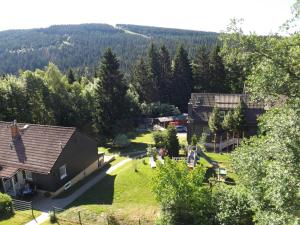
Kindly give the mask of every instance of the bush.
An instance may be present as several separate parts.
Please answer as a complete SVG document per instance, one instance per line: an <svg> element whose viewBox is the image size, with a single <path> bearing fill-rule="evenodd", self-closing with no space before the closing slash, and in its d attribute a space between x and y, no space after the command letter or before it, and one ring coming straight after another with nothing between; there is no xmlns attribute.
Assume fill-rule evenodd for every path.
<svg viewBox="0 0 300 225"><path fill-rule="evenodd" d="M157 150L156 147L153 147L150 145L149 144L146 150L147 150L147 156L151 157L152 156L156 159L158 152L157 154Z"/></svg>
<svg viewBox="0 0 300 225"><path fill-rule="evenodd" d="M130 142L128 138L125 134L120 134L122 135L117 135L114 140L113 143L114 146L117 147L125 147L130 145Z"/></svg>
<svg viewBox="0 0 300 225"><path fill-rule="evenodd" d="M153 139L155 143L155 147L160 148L165 147L167 144L166 140L166 136L165 132L159 131L155 131L154 133L153 131L152 137L153 135Z"/></svg>
<svg viewBox="0 0 300 225"><path fill-rule="evenodd" d="M216 217L218 224L223 225L249 225L253 224L253 212L250 207L249 201L247 197L246 193L236 186L231 187L221 184L216 187L213 197L216 208Z"/></svg>
<svg viewBox="0 0 300 225"><path fill-rule="evenodd" d="M12 200L10 196L9 195L0 193L0 217L5 217L13 215L14 213L12 205Z"/></svg>

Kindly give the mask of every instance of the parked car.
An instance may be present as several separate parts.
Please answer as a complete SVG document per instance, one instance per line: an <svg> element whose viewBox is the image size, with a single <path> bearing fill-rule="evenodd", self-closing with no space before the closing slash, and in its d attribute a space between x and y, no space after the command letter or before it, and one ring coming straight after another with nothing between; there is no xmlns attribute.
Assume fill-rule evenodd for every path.
<svg viewBox="0 0 300 225"><path fill-rule="evenodd" d="M178 133L182 133L187 132L187 128L184 126L176 126L176 129Z"/></svg>

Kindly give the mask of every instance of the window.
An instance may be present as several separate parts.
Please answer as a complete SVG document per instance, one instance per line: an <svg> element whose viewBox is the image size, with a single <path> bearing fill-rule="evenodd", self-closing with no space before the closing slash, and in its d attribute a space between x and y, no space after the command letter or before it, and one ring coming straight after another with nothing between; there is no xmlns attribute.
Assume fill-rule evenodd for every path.
<svg viewBox="0 0 300 225"><path fill-rule="evenodd" d="M64 165L59 168L60 178L61 180L67 176L66 165Z"/></svg>
<svg viewBox="0 0 300 225"><path fill-rule="evenodd" d="M25 179L27 180L31 180L32 181L33 180L32 176L32 172L28 171L25 171Z"/></svg>

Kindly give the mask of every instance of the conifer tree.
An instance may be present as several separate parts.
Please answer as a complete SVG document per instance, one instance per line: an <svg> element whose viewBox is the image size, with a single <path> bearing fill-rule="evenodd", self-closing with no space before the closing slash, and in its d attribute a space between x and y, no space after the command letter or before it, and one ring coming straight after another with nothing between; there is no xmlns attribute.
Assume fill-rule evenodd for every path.
<svg viewBox="0 0 300 225"><path fill-rule="evenodd" d="M169 52L165 45L162 45L159 52L160 64L160 79L161 79L159 88L160 92L160 101L164 103L169 103L170 101L171 89L172 85L171 78L172 78L171 61L170 57Z"/></svg>
<svg viewBox="0 0 300 225"><path fill-rule="evenodd" d="M178 49L177 53L174 60L173 77L173 84L172 99L173 97L172 103L177 106L179 107L179 108L182 112L186 112L187 110L187 105L191 95L191 93L193 89L193 84L192 71L190 63L187 52L186 51L183 47L184 46L180 46Z"/></svg>
<svg viewBox="0 0 300 225"><path fill-rule="evenodd" d="M127 111L127 99L126 97L127 87L124 81L124 75L120 72L119 67L119 62L116 56L109 48L104 54L103 58L101 62L99 74L99 80L97 84L96 92L95 97L95 106L94 121L97 132L101 135L105 137L112 137L114 134L114 129L117 124L119 120L121 120L126 117Z"/></svg>
<svg viewBox="0 0 300 225"><path fill-rule="evenodd" d="M72 69L70 67L68 74L68 80L69 84L73 84L75 81L74 73Z"/></svg>
<svg viewBox="0 0 300 225"><path fill-rule="evenodd" d="M145 63L143 59L140 59L137 63L134 68L132 81L134 88L138 94L139 96L139 101L142 102L151 102L152 100L152 95L151 91L153 91L153 84L150 79L149 76L146 63Z"/></svg>
<svg viewBox="0 0 300 225"><path fill-rule="evenodd" d="M175 126L171 125L169 125L167 129L167 133L166 138L168 154L172 157L175 157L179 155L180 145L179 146L179 141L177 136L177 132Z"/></svg>
<svg viewBox="0 0 300 225"><path fill-rule="evenodd" d="M212 92L221 93L228 92L228 89L226 83L227 79L226 78L226 73L225 68L223 62L223 60L219 54L220 52L220 46L215 46L215 48L211 51L210 56L210 78L208 82L209 91Z"/></svg>
<svg viewBox="0 0 300 225"><path fill-rule="evenodd" d="M194 87L194 91L197 92L207 92L207 85L210 78L209 61L209 53L206 47L202 45L202 46L199 47L196 53L195 58L193 64L193 71Z"/></svg>
<svg viewBox="0 0 300 225"><path fill-rule="evenodd" d="M148 74L149 78L152 83L152 88L151 93L150 91L152 97L151 102L154 102L159 101L160 97L159 95L160 77L160 71L159 54L157 50L155 45L152 42L151 44L148 51L148 57L147 61L148 69Z"/></svg>
<svg viewBox="0 0 300 225"><path fill-rule="evenodd" d="M209 118L208 124L209 126L210 131L214 133L217 133L222 127L222 120L220 116L220 110L219 108L215 106L213 109L213 110Z"/></svg>

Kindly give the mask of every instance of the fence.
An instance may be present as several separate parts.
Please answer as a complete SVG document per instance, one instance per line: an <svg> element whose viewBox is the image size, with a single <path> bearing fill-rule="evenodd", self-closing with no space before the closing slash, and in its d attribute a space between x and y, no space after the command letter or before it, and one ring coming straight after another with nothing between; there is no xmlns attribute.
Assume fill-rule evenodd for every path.
<svg viewBox="0 0 300 225"><path fill-rule="evenodd" d="M97 224L102 225L120 225L118 224L127 225L148 225L153 224L153 221L150 221L144 218L136 218L132 219L126 218L116 214L104 213L97 213L90 210L76 209L71 209L67 210L55 207L52 207L52 209L50 213L50 219L59 223L62 225L70 225L72 224L77 225L75 224L84 225L93 225Z"/></svg>
<svg viewBox="0 0 300 225"><path fill-rule="evenodd" d="M13 207L15 211L31 210L33 210L32 207L32 202L30 201L25 201L14 199L13 198L12 203Z"/></svg>
<svg viewBox="0 0 300 225"><path fill-rule="evenodd" d="M23 200L12 199L12 204L14 211L18 211L31 210L32 216L34 218L35 218L33 210L32 203L31 201L21 201Z"/></svg>

